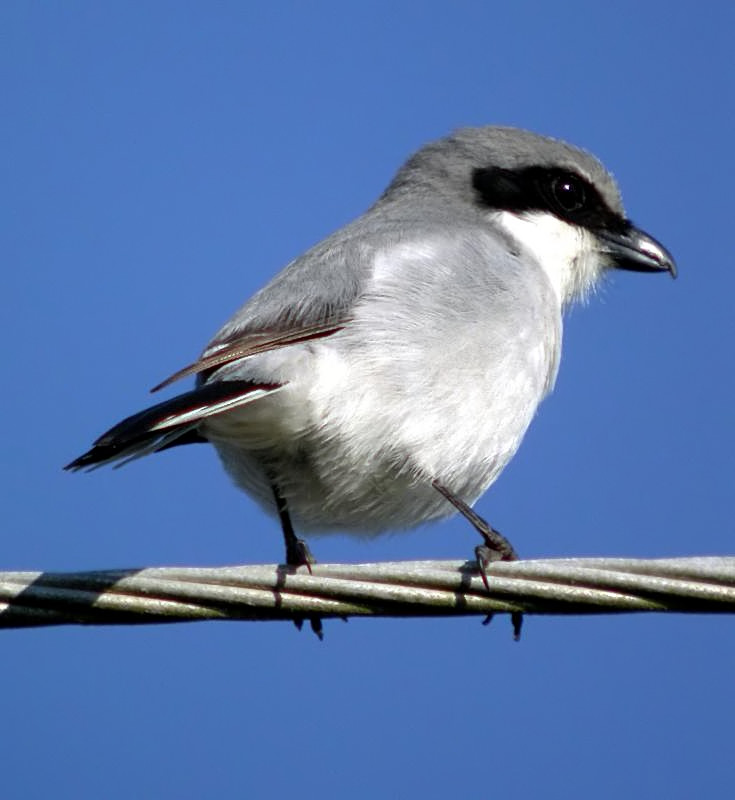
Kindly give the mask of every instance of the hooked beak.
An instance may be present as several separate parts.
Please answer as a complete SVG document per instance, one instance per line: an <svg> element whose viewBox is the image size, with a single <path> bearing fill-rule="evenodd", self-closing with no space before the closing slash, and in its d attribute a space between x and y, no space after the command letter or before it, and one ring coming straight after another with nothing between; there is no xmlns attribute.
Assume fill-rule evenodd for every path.
<svg viewBox="0 0 735 800"><path fill-rule="evenodd" d="M677 277L677 271L675 261L667 249L651 236L630 224L624 231L603 231L598 233L602 252L608 255L612 262L612 266L619 269L642 272L658 272L665 271L670 273L673 279Z"/></svg>

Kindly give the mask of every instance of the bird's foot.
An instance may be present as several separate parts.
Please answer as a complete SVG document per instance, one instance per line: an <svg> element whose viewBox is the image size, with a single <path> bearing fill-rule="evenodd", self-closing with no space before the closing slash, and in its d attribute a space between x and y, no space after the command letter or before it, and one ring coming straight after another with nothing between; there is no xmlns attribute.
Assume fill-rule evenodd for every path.
<svg viewBox="0 0 735 800"><path fill-rule="evenodd" d="M310 575L312 574L312 565L317 563L306 542L294 535L286 537L286 564L294 570L302 566L306 567ZM320 641L324 639L322 620L321 616L308 616L308 618L311 629ZM302 617L294 619L294 623L298 630L302 630L303 623L305 618Z"/></svg>
<svg viewBox="0 0 735 800"><path fill-rule="evenodd" d="M433 480L433 485L473 526L483 539L483 543L475 548L475 557L479 572L486 590L490 595L491 591L486 569L490 563L500 561L513 561L518 560L517 553L507 538L491 526L460 498L453 494L437 480ZM514 638L517 642L520 638L523 617L521 612L511 612L511 620ZM482 624L489 624L493 615L489 614Z"/></svg>
<svg viewBox="0 0 735 800"><path fill-rule="evenodd" d="M310 574L312 574L312 564L316 564L316 560L310 550L306 542L294 535L286 539L286 564L295 569L301 566L305 566Z"/></svg>
<svg viewBox="0 0 735 800"><path fill-rule="evenodd" d="M500 561L517 561L518 557L516 552L508 540L498 531L493 528L484 520L475 514L478 524L472 523L485 542L474 549L479 572L487 592L491 593L490 586L486 570L489 564ZM511 622L513 630L513 637L516 642L520 640L523 621L522 612L511 612ZM492 618L492 613L484 620L483 624L488 625Z"/></svg>
<svg viewBox="0 0 735 800"><path fill-rule="evenodd" d="M473 525L483 538L483 544L476 547L474 551L480 574L488 592L490 592L486 569L489 564L500 561L513 561L518 560L518 556L509 541L501 534L476 514L477 524L473 520Z"/></svg>

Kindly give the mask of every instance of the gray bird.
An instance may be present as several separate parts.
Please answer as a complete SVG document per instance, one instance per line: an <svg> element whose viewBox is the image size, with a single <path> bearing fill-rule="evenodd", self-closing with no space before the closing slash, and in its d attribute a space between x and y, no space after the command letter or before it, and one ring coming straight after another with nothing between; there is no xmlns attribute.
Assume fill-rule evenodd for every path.
<svg viewBox="0 0 735 800"><path fill-rule="evenodd" d="M468 507L491 485L515 453L541 401L553 386L559 365L564 307L591 292L610 268L675 274L674 260L664 247L627 220L615 180L593 156L562 142L512 127L466 128L420 149L402 166L382 196L368 211L293 261L251 299L219 330L197 361L156 387L196 374L196 388L127 418L98 439L90 450L66 467L73 470L128 460L175 445L205 441L214 445L230 477L268 512L280 517L289 565L310 564L309 550L293 531L340 531L369 536L462 512L475 526L485 541L477 550L482 575L488 560L516 558L512 546Z"/></svg>

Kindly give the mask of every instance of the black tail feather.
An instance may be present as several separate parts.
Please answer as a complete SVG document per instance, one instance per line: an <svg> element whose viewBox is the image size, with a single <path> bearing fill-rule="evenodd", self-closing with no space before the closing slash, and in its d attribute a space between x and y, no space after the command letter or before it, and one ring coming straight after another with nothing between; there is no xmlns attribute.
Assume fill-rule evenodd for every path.
<svg viewBox="0 0 735 800"><path fill-rule="evenodd" d="M106 463L123 460L180 444L207 441L197 432L197 427L206 417L238 407L238 399L245 403L253 396L278 389L280 384L264 384L245 381L221 381L205 385L146 409L123 420L97 439L91 449L63 468L72 471L100 466Z"/></svg>

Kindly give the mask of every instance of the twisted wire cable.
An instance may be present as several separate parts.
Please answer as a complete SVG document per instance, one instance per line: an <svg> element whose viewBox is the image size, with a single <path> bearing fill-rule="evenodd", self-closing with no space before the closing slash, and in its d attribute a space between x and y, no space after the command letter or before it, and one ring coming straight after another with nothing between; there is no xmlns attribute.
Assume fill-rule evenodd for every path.
<svg viewBox="0 0 735 800"><path fill-rule="evenodd" d="M276 565L256 565L203 568L164 567L65 573L37 572L0 572L0 627L9 628L72 624L135 624L208 620L298 620L310 616L347 618L351 616L414 617L509 614L590 614L632 612L662 612L735 613L735 556L658 559L587 558L532 560L493 564L488 567L489 595L472 561L409 561L357 564L315 564L312 572Z"/></svg>

